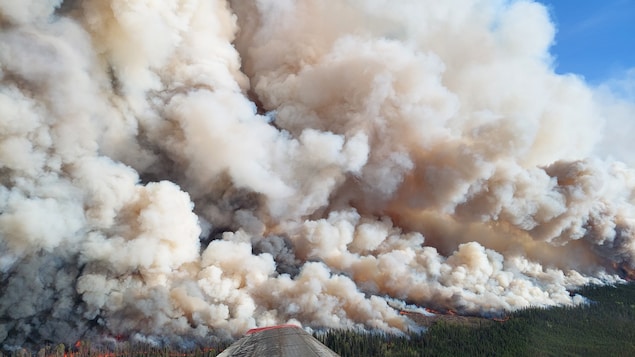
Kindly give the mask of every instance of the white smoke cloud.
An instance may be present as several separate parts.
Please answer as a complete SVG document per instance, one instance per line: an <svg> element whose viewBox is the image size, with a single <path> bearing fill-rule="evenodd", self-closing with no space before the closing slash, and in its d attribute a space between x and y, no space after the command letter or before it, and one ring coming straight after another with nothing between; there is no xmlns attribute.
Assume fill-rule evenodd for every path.
<svg viewBox="0 0 635 357"><path fill-rule="evenodd" d="M0 301L0 340L4 349L26 344L117 336L170 343L241 334L252 327L283 323L301 324L308 327L357 327L399 331L416 327L393 307L411 304L488 315L530 306L570 305L582 301L568 291L587 283L615 282L635 267L635 180L630 163L622 163L623 147L604 136L620 128L633 103L615 97L607 87L592 88L576 76L554 74L548 49L555 33L544 6L532 1L317 1L161 1L86 0L82 1L0 1Z"/></svg>
<svg viewBox="0 0 635 357"><path fill-rule="evenodd" d="M612 78L599 85L596 89L594 93L596 100L602 103L603 116L606 120L604 136L598 147L598 154L616 160L622 161L631 166L635 163L631 154L634 148L631 139L631 135L635 129L635 123L632 121L635 116L635 67L618 73Z"/></svg>

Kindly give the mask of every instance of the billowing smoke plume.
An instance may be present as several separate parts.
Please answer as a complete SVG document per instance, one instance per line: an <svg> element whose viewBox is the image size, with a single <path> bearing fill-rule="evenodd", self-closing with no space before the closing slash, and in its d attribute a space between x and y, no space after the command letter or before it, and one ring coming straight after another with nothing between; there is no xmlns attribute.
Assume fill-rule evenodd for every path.
<svg viewBox="0 0 635 357"><path fill-rule="evenodd" d="M396 302L485 315L524 307L575 304L583 298L570 296L568 290L588 283L614 282L635 267L635 177L632 169L607 155L619 158L602 132L614 132L619 120L607 114L633 115L633 106L587 86L579 76L554 74L549 48L555 31L544 6L531 1L238 0L138 0L0 1L0 340L5 349L30 343L67 342L100 336L175 342L241 334L251 327L293 322L312 327L358 327L396 331L410 329L411 323L391 307Z"/></svg>

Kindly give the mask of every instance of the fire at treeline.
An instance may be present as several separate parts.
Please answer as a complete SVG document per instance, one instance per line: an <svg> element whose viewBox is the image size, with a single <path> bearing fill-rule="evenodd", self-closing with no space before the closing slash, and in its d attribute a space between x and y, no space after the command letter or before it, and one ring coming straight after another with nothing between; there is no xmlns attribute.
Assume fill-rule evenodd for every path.
<svg viewBox="0 0 635 357"><path fill-rule="evenodd" d="M313 336L341 356L428 356L451 355L543 355L563 353L582 355L632 355L635 349L632 342L635 335L635 284L613 286L588 286L577 292L589 298L591 304L553 308L531 308L509 313L505 319L487 319L457 315L408 312L411 317L427 327L424 333L387 334L379 331L343 330L314 331ZM175 348L136 344L121 339L117 344L109 347L94 345L89 341L79 341L72 345L48 345L36 350L21 349L12 351L4 356L89 357L141 357L145 356L184 357L213 357L226 350L232 341L209 343L197 347L191 346L183 350Z"/></svg>

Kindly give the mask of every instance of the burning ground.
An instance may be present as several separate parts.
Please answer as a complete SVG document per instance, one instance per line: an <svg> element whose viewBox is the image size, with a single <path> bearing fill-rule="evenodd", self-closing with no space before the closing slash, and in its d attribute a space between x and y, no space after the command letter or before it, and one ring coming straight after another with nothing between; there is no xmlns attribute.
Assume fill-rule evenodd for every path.
<svg viewBox="0 0 635 357"><path fill-rule="evenodd" d="M391 306L395 300L462 313L492 315L529 306L572 305L584 300L566 291L585 284L614 282L635 268L635 179L626 152L635 105L592 87L574 75L555 75L549 49L555 30L543 5L530 1L340 1L90 0L76 1L0 0L0 342L5 350L28 344L123 337L142 342L184 344L214 336L238 336L253 327L289 323L317 328L348 327L402 331L414 327L412 321Z"/></svg>

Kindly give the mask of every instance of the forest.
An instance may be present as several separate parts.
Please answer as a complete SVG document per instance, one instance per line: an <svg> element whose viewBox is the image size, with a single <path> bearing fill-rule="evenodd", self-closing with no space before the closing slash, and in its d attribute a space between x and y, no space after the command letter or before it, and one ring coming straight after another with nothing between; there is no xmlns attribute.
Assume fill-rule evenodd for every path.
<svg viewBox="0 0 635 357"><path fill-rule="evenodd" d="M530 308L510 313L505 320L477 319L466 320L439 318L422 334L407 334L399 336L368 332L345 330L333 330L315 333L315 337L343 357L356 356L455 356L459 355L482 356L624 356L635 355L635 283L612 286L588 286L576 292L589 300L588 304L572 307L542 308ZM91 347L89 342L82 341L75 346L44 346L37 351L20 350L7 353L0 352L0 356L24 357L28 356L47 357L142 357L154 356L175 357L214 357L231 343L226 342L189 351L175 351L168 348L160 348L122 343L115 351L102 351Z"/></svg>
<svg viewBox="0 0 635 357"><path fill-rule="evenodd" d="M524 356L635 356L635 284L613 286L589 286L575 292L589 299L589 304L575 307L541 308L531 308L511 313L504 322L492 321L476 325L449 322L442 320L432 325L423 335L391 336L343 331L332 331L318 337L328 346L342 356Z"/></svg>

